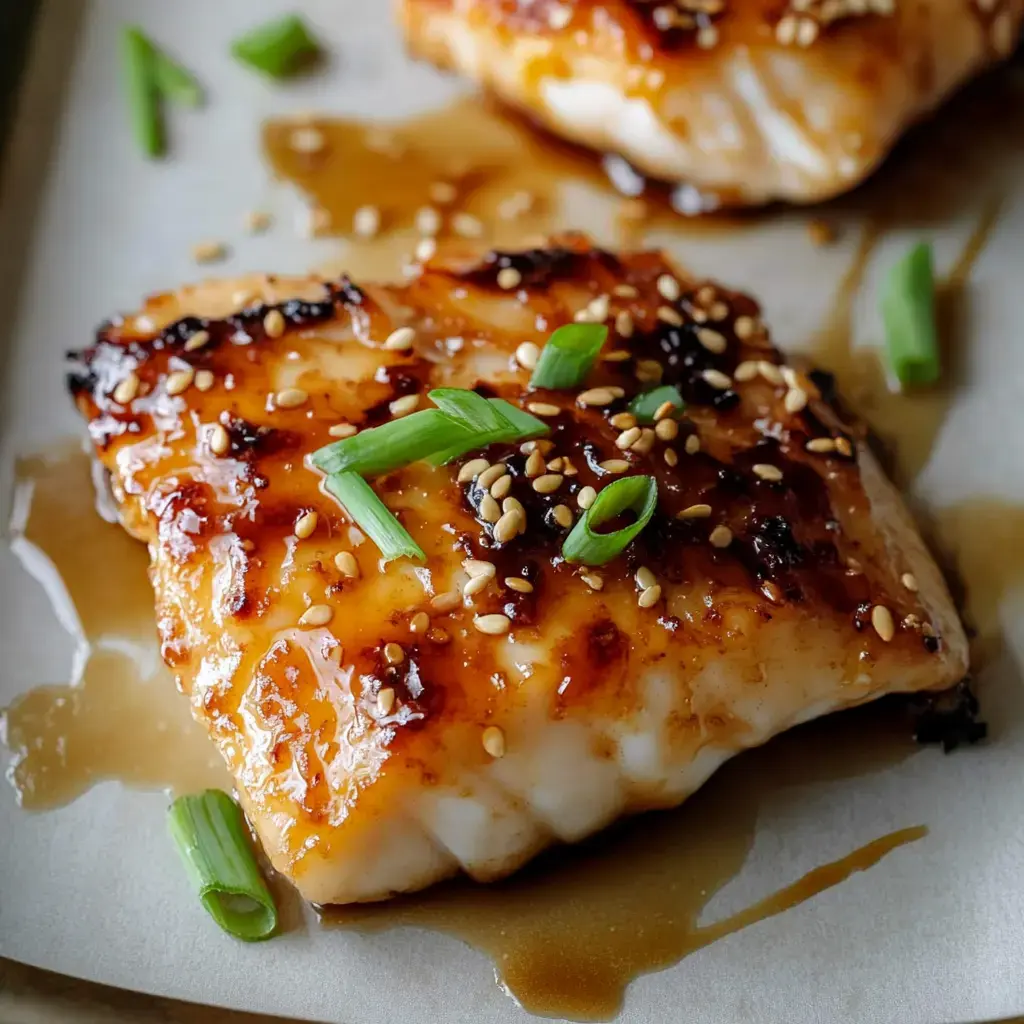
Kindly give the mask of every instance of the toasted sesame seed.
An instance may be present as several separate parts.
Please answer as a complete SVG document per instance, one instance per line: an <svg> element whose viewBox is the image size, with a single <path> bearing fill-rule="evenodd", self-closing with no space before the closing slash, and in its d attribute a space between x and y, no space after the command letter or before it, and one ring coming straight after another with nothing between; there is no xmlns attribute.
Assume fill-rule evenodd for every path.
<svg viewBox="0 0 1024 1024"><path fill-rule="evenodd" d="M625 430L619 434L615 441L616 446L621 450L628 450L640 437L642 432L640 427L635 426Z"/></svg>
<svg viewBox="0 0 1024 1024"><path fill-rule="evenodd" d="M444 614L453 610L461 604L461 600L458 594L454 592L446 592L434 596L430 602L431 608L438 613Z"/></svg>
<svg viewBox="0 0 1024 1024"><path fill-rule="evenodd" d="M645 359L637 361L635 369L635 375L638 380L644 383L658 383L662 378L664 370L661 364L655 360Z"/></svg>
<svg viewBox="0 0 1024 1024"><path fill-rule="evenodd" d="M358 432L358 428L354 425L350 423L340 423L331 426L328 431L329 436L337 438L345 438L353 436Z"/></svg>
<svg viewBox="0 0 1024 1024"><path fill-rule="evenodd" d="M429 615L425 612L421 611L414 614L411 619L409 625L410 632L415 634L424 633L429 629L430 623Z"/></svg>
<svg viewBox="0 0 1024 1024"><path fill-rule="evenodd" d="M498 726L488 726L483 730L482 737L482 744L485 750L492 758L499 759L505 755L506 751L506 741L504 732Z"/></svg>
<svg viewBox="0 0 1024 1024"><path fill-rule="evenodd" d="M329 605L323 604L315 604L308 608L300 617L298 621L299 625L305 627L321 627L328 624L333 617L333 610Z"/></svg>
<svg viewBox="0 0 1024 1024"><path fill-rule="evenodd" d="M699 342L705 349L715 354L725 353L727 346L726 338L719 332L707 327L701 327L696 329L696 334Z"/></svg>
<svg viewBox="0 0 1024 1024"><path fill-rule="evenodd" d="M598 591L602 590L604 585L604 581L603 577L595 573L587 573L581 575L581 579L591 590Z"/></svg>
<svg viewBox="0 0 1024 1024"><path fill-rule="evenodd" d="M657 583L657 578L652 570L646 566L640 566L634 575L635 581L640 590L645 590L653 586Z"/></svg>
<svg viewBox="0 0 1024 1024"><path fill-rule="evenodd" d="M499 462L489 466L480 473L477 480L478 486L485 490L489 489L491 485L499 479L507 474L507 468L504 463Z"/></svg>
<svg viewBox="0 0 1024 1024"><path fill-rule="evenodd" d="M246 231L253 234L261 233L265 231L271 226L272 218L270 214L265 211L259 210L251 210L246 212L243 218L243 226Z"/></svg>
<svg viewBox="0 0 1024 1024"><path fill-rule="evenodd" d="M526 461L525 466L525 475L529 478L535 478L541 476L545 470L545 460L539 451L535 449L531 452Z"/></svg>
<svg viewBox="0 0 1024 1024"><path fill-rule="evenodd" d="M796 42L798 46L807 47L811 45L818 37L820 29L817 21L812 18L804 18L799 20L796 36Z"/></svg>
<svg viewBox="0 0 1024 1024"><path fill-rule="evenodd" d="M588 510L593 504L597 497L597 490L591 486L587 485L580 489L577 495L577 503L581 510Z"/></svg>
<svg viewBox="0 0 1024 1024"><path fill-rule="evenodd" d="M577 403L584 407L602 407L610 404L614 401L616 397L614 393L610 388L604 387L599 387L586 390L580 393L577 397Z"/></svg>
<svg viewBox="0 0 1024 1024"><path fill-rule="evenodd" d="M901 583L906 589L912 592L917 592L919 588L918 582L915 576L910 573L904 573L901 577Z"/></svg>
<svg viewBox="0 0 1024 1024"><path fill-rule="evenodd" d="M698 453L701 448L701 441L699 435L695 434L691 434L686 439L684 446L685 453L692 455Z"/></svg>
<svg viewBox="0 0 1024 1024"><path fill-rule="evenodd" d="M654 432L659 439L666 442L673 440L678 436L679 428L678 423L672 419L661 419L655 425Z"/></svg>
<svg viewBox="0 0 1024 1024"><path fill-rule="evenodd" d="M614 286L611 293L617 297L626 298L636 298L640 295L638 289L633 285L625 283L621 283Z"/></svg>
<svg viewBox="0 0 1024 1024"><path fill-rule="evenodd" d="M179 395L188 389L192 384L194 380L194 370L191 366L186 368L174 371L168 374L166 381L166 391L168 395L173 396Z"/></svg>
<svg viewBox="0 0 1024 1024"><path fill-rule="evenodd" d="M839 454L848 458L853 456L853 448L849 439L843 436L835 437L835 449Z"/></svg>
<svg viewBox="0 0 1024 1024"><path fill-rule="evenodd" d="M759 374L759 365L757 361L750 360L742 362L736 366L733 375L735 381L742 382L750 381L756 378Z"/></svg>
<svg viewBox="0 0 1024 1024"><path fill-rule="evenodd" d="M780 385L784 383L784 378L781 369L775 364L761 359L757 364L760 374L765 380L774 385Z"/></svg>
<svg viewBox="0 0 1024 1024"><path fill-rule="evenodd" d="M677 302L681 295L681 287L679 281L672 275L667 273L662 275L657 279L656 286L659 293L664 299L670 302Z"/></svg>
<svg viewBox="0 0 1024 1024"><path fill-rule="evenodd" d="M610 425L620 430L627 430L637 425L637 421L634 414L627 412L620 412L610 417L609 420Z"/></svg>
<svg viewBox="0 0 1024 1024"><path fill-rule="evenodd" d="M442 205L448 205L454 202L458 196L458 191L455 185L446 181L433 181L428 187L428 193L432 201Z"/></svg>
<svg viewBox="0 0 1024 1024"><path fill-rule="evenodd" d="M566 460L562 457L557 457L552 459L547 463L546 468L552 472L561 472Z"/></svg>
<svg viewBox="0 0 1024 1024"><path fill-rule="evenodd" d="M661 599L662 593L662 589L660 585L656 584L640 592L638 599L638 603L640 607L645 609L652 607Z"/></svg>
<svg viewBox="0 0 1024 1024"><path fill-rule="evenodd" d="M493 527L493 536L495 541L500 544L508 543L520 533L524 524L524 515L515 508L502 513Z"/></svg>
<svg viewBox="0 0 1024 1024"><path fill-rule="evenodd" d="M787 387L793 389L801 388L802 384L799 376L796 370L789 366L785 365L780 365L779 370Z"/></svg>
<svg viewBox="0 0 1024 1024"><path fill-rule="evenodd" d="M437 251L437 244L435 238L427 237L419 240L414 249L414 253L415 257L419 262L424 263L432 259Z"/></svg>
<svg viewBox="0 0 1024 1024"><path fill-rule="evenodd" d="M630 450L642 454L647 454L652 450L656 437L655 431L651 428L647 427L643 427L639 438L630 446Z"/></svg>
<svg viewBox="0 0 1024 1024"><path fill-rule="evenodd" d="M532 487L535 492L543 494L553 493L562 485L564 478L563 474L553 473L546 473L532 480Z"/></svg>
<svg viewBox="0 0 1024 1024"><path fill-rule="evenodd" d="M874 629L878 636L885 642L890 642L893 638L895 634L895 625L891 611L885 605L875 605L871 610L871 622Z"/></svg>
<svg viewBox="0 0 1024 1024"><path fill-rule="evenodd" d="M210 340L210 336L208 332L204 330L200 330L193 333L185 342L183 348L185 352L193 352L205 346Z"/></svg>
<svg viewBox="0 0 1024 1024"><path fill-rule="evenodd" d="M135 372L129 372L118 384L115 388L112 395L114 401L121 405L127 405L131 403L137 395L140 387L140 380Z"/></svg>
<svg viewBox="0 0 1024 1024"><path fill-rule="evenodd" d="M562 458L563 468L563 472L565 476L572 477L578 475L578 470L573 463L569 455Z"/></svg>
<svg viewBox="0 0 1024 1024"><path fill-rule="evenodd" d="M531 402L527 404L527 410L535 415L542 417L552 417L557 416L560 412L559 407L550 403L540 402Z"/></svg>
<svg viewBox="0 0 1024 1024"><path fill-rule="evenodd" d="M393 417L398 418L406 415L414 411L419 406L420 396L417 394L407 394L396 399L389 404L389 409Z"/></svg>
<svg viewBox="0 0 1024 1024"><path fill-rule="evenodd" d="M778 482L782 480L783 476L782 472L777 466L770 464L754 464L752 467L753 472L761 479L770 482Z"/></svg>
<svg viewBox="0 0 1024 1024"><path fill-rule="evenodd" d="M633 316L628 310L621 310L616 314L615 321L615 329L617 334L624 339L632 337L635 327Z"/></svg>
<svg viewBox="0 0 1024 1024"><path fill-rule="evenodd" d="M810 439L805 446L807 451L815 453L828 453L834 451L836 446L835 441L832 437L819 437Z"/></svg>
<svg viewBox="0 0 1024 1024"><path fill-rule="evenodd" d="M573 525L574 517L571 509L566 504L559 504L552 509L552 514L557 524L564 528L569 528Z"/></svg>
<svg viewBox="0 0 1024 1024"><path fill-rule="evenodd" d="M397 665L402 664L405 660L405 653L402 647L398 643L392 642L387 642L384 647L383 652L385 660L391 665Z"/></svg>
<svg viewBox="0 0 1024 1024"><path fill-rule="evenodd" d="M775 28L775 37L780 44L785 46L790 45L795 41L798 27L798 20L793 14L786 14L780 19Z"/></svg>
<svg viewBox="0 0 1024 1024"><path fill-rule="evenodd" d="M527 580L520 577L506 577L503 582L507 588L520 593L532 593L534 589L533 585Z"/></svg>
<svg viewBox="0 0 1024 1024"><path fill-rule="evenodd" d="M306 539L314 533L317 527L319 520L317 511L308 511L298 518L294 527L294 535L300 539Z"/></svg>
<svg viewBox="0 0 1024 1024"><path fill-rule="evenodd" d="M437 235L441 228L442 220L440 213L433 207L427 206L419 209L415 216L415 223L416 229L421 235L430 236Z"/></svg>
<svg viewBox="0 0 1024 1024"><path fill-rule="evenodd" d="M507 473L497 479L491 486L489 491L492 497L499 501L503 499L509 494L512 484L512 478Z"/></svg>
<svg viewBox="0 0 1024 1024"><path fill-rule="evenodd" d="M415 329L407 325L396 329L390 333L383 343L383 349L390 351L406 351L412 348L415 342L416 334Z"/></svg>
<svg viewBox="0 0 1024 1024"><path fill-rule="evenodd" d="M702 372L702 378L711 386L719 390L728 390L732 385L732 380L728 375L714 368L710 368Z"/></svg>
<svg viewBox="0 0 1024 1024"><path fill-rule="evenodd" d="M805 408L808 402L808 393L801 388L791 388L787 393L784 400L784 406L787 412L794 414L798 413Z"/></svg>
<svg viewBox="0 0 1024 1024"><path fill-rule="evenodd" d="M513 267L504 267L498 272L496 280L499 287L504 290L512 290L518 288L522 282L522 275L520 271Z"/></svg>
<svg viewBox="0 0 1024 1024"><path fill-rule="evenodd" d="M466 483L471 481L489 468L489 463L487 459L483 458L476 458L466 463L461 467L457 476L458 483Z"/></svg>
<svg viewBox="0 0 1024 1024"><path fill-rule="evenodd" d="M474 626L479 632L490 635L502 635L508 632L511 624L510 618L503 614L488 614L486 615L476 616L473 621Z"/></svg>
<svg viewBox="0 0 1024 1024"><path fill-rule="evenodd" d="M707 50L714 48L718 43L720 37L719 30L715 24L706 24L700 26L696 34L696 42L699 48Z"/></svg>
<svg viewBox="0 0 1024 1024"><path fill-rule="evenodd" d="M480 238L484 233L484 225L476 216L463 212L457 212L452 217L451 223L453 232L460 237L469 238Z"/></svg>
<svg viewBox="0 0 1024 1024"><path fill-rule="evenodd" d="M347 551L343 551L336 554L334 558L334 563L337 569L345 576L349 578L357 578L361 575L358 563L352 553Z"/></svg>
<svg viewBox="0 0 1024 1024"><path fill-rule="evenodd" d="M627 349L613 349L606 352L602 353L600 357L602 361L607 362L615 363L628 361L633 356ZM625 338L629 335L623 335Z"/></svg>
<svg viewBox="0 0 1024 1024"><path fill-rule="evenodd" d="M672 326L681 327L684 322L682 315L675 309L666 305L661 305L657 311L657 319Z"/></svg>
<svg viewBox="0 0 1024 1024"><path fill-rule="evenodd" d="M768 600L775 604L781 604L783 601L783 594L780 588L772 581L764 581L761 585L761 591Z"/></svg>
<svg viewBox="0 0 1024 1024"><path fill-rule="evenodd" d="M672 415L676 408L675 404L672 401L668 400L664 402L655 410L653 418L656 422L663 420Z"/></svg>
<svg viewBox="0 0 1024 1024"><path fill-rule="evenodd" d="M492 523L497 523L502 514L499 506L496 500L488 494L485 494L481 500L479 506L479 515L485 522Z"/></svg>
<svg viewBox="0 0 1024 1024"><path fill-rule="evenodd" d="M230 438L227 431L224 426L218 423L211 426L208 433L208 444L211 451L216 455L221 456L227 453L230 447Z"/></svg>
<svg viewBox="0 0 1024 1024"><path fill-rule="evenodd" d="M676 518L683 520L707 518L712 514L712 508L709 504L703 503L698 503L689 506L677 513Z"/></svg>
<svg viewBox="0 0 1024 1024"><path fill-rule="evenodd" d="M201 392L208 392L214 385L215 379L211 370L203 369L196 372L195 377L195 388Z"/></svg>
<svg viewBox="0 0 1024 1024"><path fill-rule="evenodd" d="M504 499L502 503L502 512L508 512L512 510L517 510L523 517L525 526L525 508L517 498L511 496Z"/></svg>
<svg viewBox="0 0 1024 1024"><path fill-rule="evenodd" d="M376 703L377 712L379 717L387 717L391 712L395 703L395 690L390 687L384 687L379 692L377 696Z"/></svg>
<svg viewBox="0 0 1024 1024"><path fill-rule="evenodd" d="M586 308L591 318L596 322L602 322L609 316L610 296L606 294L602 294L592 299Z"/></svg>
<svg viewBox="0 0 1024 1024"><path fill-rule="evenodd" d="M717 525L711 532L709 536L709 540L712 545L717 548L726 548L732 543L733 537L732 531L726 525Z"/></svg>
<svg viewBox="0 0 1024 1024"><path fill-rule="evenodd" d="M263 328L268 337L276 339L280 337L284 334L286 327L286 322L282 313L276 309L272 309L267 313L263 319Z"/></svg>
<svg viewBox="0 0 1024 1024"><path fill-rule="evenodd" d="M194 262L201 264L215 262L224 259L227 254L227 248L224 243L216 241L205 241L197 244L192 247L191 254Z"/></svg>
<svg viewBox="0 0 1024 1024"><path fill-rule="evenodd" d="M599 463L599 467L603 472L611 474L621 474L628 470L630 465L628 461L621 459L610 459Z"/></svg>
<svg viewBox="0 0 1024 1024"><path fill-rule="evenodd" d="M530 370L535 369L540 356L541 350L539 346L533 342L523 342L516 348L515 355L516 361L524 368Z"/></svg>
<svg viewBox="0 0 1024 1024"><path fill-rule="evenodd" d="M747 316L739 316L734 323L734 330L738 339L743 340L749 340L756 333L757 327L757 323L753 317Z"/></svg>
<svg viewBox="0 0 1024 1024"><path fill-rule="evenodd" d="M277 392L274 398L274 404L277 408L288 409L297 408L303 405L307 402L309 396L305 390L297 388L288 388Z"/></svg>

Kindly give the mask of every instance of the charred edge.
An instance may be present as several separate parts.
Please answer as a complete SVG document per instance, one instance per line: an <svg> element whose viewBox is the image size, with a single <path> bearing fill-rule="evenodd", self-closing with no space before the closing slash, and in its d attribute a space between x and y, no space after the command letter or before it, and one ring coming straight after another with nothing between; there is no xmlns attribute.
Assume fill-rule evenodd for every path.
<svg viewBox="0 0 1024 1024"><path fill-rule="evenodd" d="M546 288L556 281L579 277L594 254L590 252L581 253L560 246L549 248L537 248L516 252L490 251L476 268L458 275L463 279L477 285L497 288L497 277L501 270L513 269L521 275L522 287L535 288Z"/></svg>
<svg viewBox="0 0 1024 1024"><path fill-rule="evenodd" d="M987 723L976 720L980 709L978 700L972 691L969 676L951 688L936 694L915 694L908 700L908 708L913 725L915 741L921 744L941 744L945 753L949 753L961 744L973 745L987 737Z"/></svg>

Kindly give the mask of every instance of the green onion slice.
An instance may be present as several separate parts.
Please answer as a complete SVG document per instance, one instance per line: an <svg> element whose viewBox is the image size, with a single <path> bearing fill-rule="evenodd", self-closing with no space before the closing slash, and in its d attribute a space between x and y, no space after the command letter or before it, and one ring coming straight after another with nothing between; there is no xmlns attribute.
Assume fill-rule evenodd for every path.
<svg viewBox="0 0 1024 1024"><path fill-rule="evenodd" d="M370 538L380 550L384 563L403 557L426 561L424 553L390 510L361 476L354 472L330 473L325 482L325 489L337 499L351 518Z"/></svg>
<svg viewBox="0 0 1024 1024"><path fill-rule="evenodd" d="M185 106L195 108L202 105L204 98L203 90L197 79L186 69L157 48L153 47L153 64L152 69L154 84L159 94L170 101Z"/></svg>
<svg viewBox="0 0 1024 1024"><path fill-rule="evenodd" d="M555 390L565 390L579 386L590 371L608 335L608 327L602 324L572 323L558 328L551 336L543 348L530 381L531 387Z"/></svg>
<svg viewBox="0 0 1024 1024"><path fill-rule="evenodd" d="M637 475L619 478L600 491L596 500L577 522L563 544L562 553L565 561L593 566L603 565L618 556L651 520L657 504L657 485L654 477ZM636 515L636 520L624 528L608 533L598 533L595 528L628 510L632 510Z"/></svg>
<svg viewBox="0 0 1024 1024"><path fill-rule="evenodd" d="M218 790L208 790L200 794L183 796L174 801L169 812L168 825L189 877L204 907L222 929L241 940L254 941L269 938L276 929L278 920L277 910L254 854L240 807L225 793Z"/></svg>
<svg viewBox="0 0 1024 1024"><path fill-rule="evenodd" d="M442 388L429 391L428 396L441 411L461 426L475 434L486 434L509 429L509 422L500 411L482 396L470 390L453 388Z"/></svg>
<svg viewBox="0 0 1024 1024"><path fill-rule="evenodd" d="M647 424L654 422L654 414L666 401L671 402L676 409L681 410L685 408L685 403L678 389L673 386L665 385L636 396L629 404L629 409L639 422Z"/></svg>
<svg viewBox="0 0 1024 1024"><path fill-rule="evenodd" d="M319 52L319 45L299 16L292 14L257 27L234 41L230 51L240 61L274 78L282 79L288 77L296 72Z"/></svg>
<svg viewBox="0 0 1024 1024"><path fill-rule="evenodd" d="M484 448L495 443L509 443L523 441L550 433L550 428L541 420L502 399L489 399L484 403L490 406L499 418L493 429L477 433L467 432L462 440L432 454L430 460L433 465L443 465L471 451ZM475 413L483 421L482 413ZM432 391L429 396L434 397L436 393Z"/></svg>
<svg viewBox="0 0 1024 1024"><path fill-rule="evenodd" d="M928 243L918 243L890 271L885 283L881 305L885 331L887 356L890 368L900 385L928 385L937 382L941 369L935 310L935 290L932 249Z"/></svg>
<svg viewBox="0 0 1024 1024"><path fill-rule="evenodd" d="M136 26L126 26L121 35L121 55L123 86L127 100L131 125L137 144L144 154L151 157L161 157L165 151L164 128L154 69L156 57L154 48L146 37Z"/></svg>

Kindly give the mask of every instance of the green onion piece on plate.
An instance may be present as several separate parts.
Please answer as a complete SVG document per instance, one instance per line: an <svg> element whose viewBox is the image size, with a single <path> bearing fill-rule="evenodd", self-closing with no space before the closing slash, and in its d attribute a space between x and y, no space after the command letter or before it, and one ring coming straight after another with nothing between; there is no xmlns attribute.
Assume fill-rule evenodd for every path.
<svg viewBox="0 0 1024 1024"><path fill-rule="evenodd" d="M330 473L325 482L325 489L338 500L352 519L380 550L384 563L403 557L426 561L424 553L394 515L363 478L354 472Z"/></svg>
<svg viewBox="0 0 1024 1024"><path fill-rule="evenodd" d="M629 476L617 479L599 492L596 500L577 522L563 544L562 553L566 561L591 566L603 565L618 556L651 520L657 504L657 483L651 476ZM626 511L634 511L636 520L627 526L609 533L596 532L598 527Z"/></svg>
<svg viewBox="0 0 1024 1024"><path fill-rule="evenodd" d="M319 52L319 46L300 17L294 14L280 18L257 27L234 41L230 50L238 60L274 78L283 79L295 74Z"/></svg>
<svg viewBox="0 0 1024 1024"><path fill-rule="evenodd" d="M885 282L881 306L885 330L887 360L892 372L901 386L925 385L934 384L939 378L941 369L935 310L935 290L932 249L928 243L918 243L890 271Z"/></svg>
<svg viewBox="0 0 1024 1024"><path fill-rule="evenodd" d="M170 101L186 107L196 108L202 105L204 93L197 79L186 69L154 46L152 72L156 89L160 95Z"/></svg>
<svg viewBox="0 0 1024 1024"><path fill-rule="evenodd" d="M541 436L550 432L549 426L537 418L502 399L490 399L486 402L499 413L503 421L501 425L492 431L478 434L469 433L464 441L432 454L430 460L433 465L443 465L471 451L481 449L496 443L514 443Z"/></svg>
<svg viewBox="0 0 1024 1024"><path fill-rule="evenodd" d="M685 409L685 403L678 389L673 386L665 385L636 396L629 404L629 410L636 418L638 422L648 424L654 422L654 414L666 401L671 403L678 410Z"/></svg>
<svg viewBox="0 0 1024 1024"><path fill-rule="evenodd" d="M442 388L429 391L428 396L443 413L462 426L475 434L487 434L510 429L510 424L501 412L484 397L471 390L455 388Z"/></svg>
<svg viewBox="0 0 1024 1024"><path fill-rule="evenodd" d="M594 363L608 335L608 327L602 324L574 323L559 327L550 337L541 352L530 382L532 387L556 390L567 390L581 385Z"/></svg>
<svg viewBox="0 0 1024 1024"><path fill-rule="evenodd" d="M121 57L123 86L128 105L130 120L136 143L145 155L152 157L162 156L166 150L162 114L154 71L155 52L151 43L137 27L128 26L123 29L121 39Z"/></svg>
<svg viewBox="0 0 1024 1024"><path fill-rule="evenodd" d="M248 833L240 808L226 793L218 790L208 790L200 794L179 797L171 806L168 820L169 828L190 879L204 907L222 929L241 940L254 941L269 938L277 927L278 917L276 907L253 852Z"/></svg>

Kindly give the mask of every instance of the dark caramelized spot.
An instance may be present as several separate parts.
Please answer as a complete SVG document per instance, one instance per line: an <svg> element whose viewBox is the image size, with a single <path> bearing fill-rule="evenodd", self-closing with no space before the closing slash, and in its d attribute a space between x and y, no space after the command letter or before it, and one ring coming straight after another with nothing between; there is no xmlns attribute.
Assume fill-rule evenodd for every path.
<svg viewBox="0 0 1024 1024"><path fill-rule="evenodd" d="M521 276L522 286L533 288L546 288L557 281L575 278L591 259L591 254L585 254L566 248L555 247L543 249L537 248L514 253L493 251L487 254L476 268L468 272L460 274L460 278L479 286L497 286L497 274L504 269L515 269Z"/></svg>

